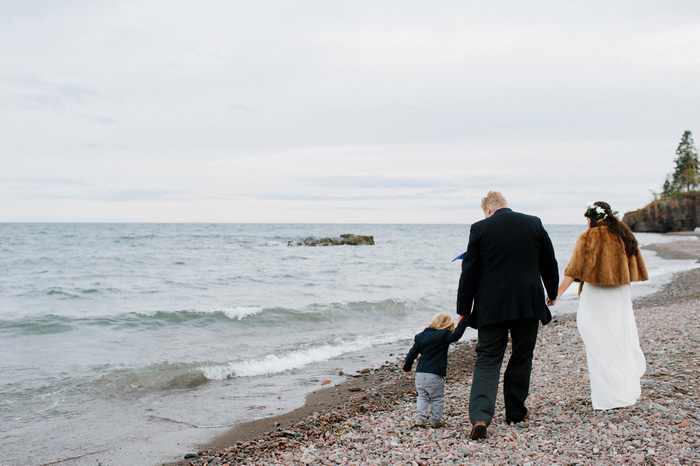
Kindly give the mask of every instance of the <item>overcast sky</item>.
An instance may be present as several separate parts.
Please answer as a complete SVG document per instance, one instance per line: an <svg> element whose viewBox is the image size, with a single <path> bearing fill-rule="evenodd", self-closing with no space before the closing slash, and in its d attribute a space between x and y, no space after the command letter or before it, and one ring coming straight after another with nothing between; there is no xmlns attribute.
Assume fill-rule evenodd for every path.
<svg viewBox="0 0 700 466"><path fill-rule="evenodd" d="M587 201L605 200L622 213L647 205L672 169L676 148L685 129L700 134L700 1L682 1L406 1L186 1L0 0L0 221L469 223L482 218L478 200L490 189L503 191L513 209L538 215L547 223L581 223Z"/></svg>

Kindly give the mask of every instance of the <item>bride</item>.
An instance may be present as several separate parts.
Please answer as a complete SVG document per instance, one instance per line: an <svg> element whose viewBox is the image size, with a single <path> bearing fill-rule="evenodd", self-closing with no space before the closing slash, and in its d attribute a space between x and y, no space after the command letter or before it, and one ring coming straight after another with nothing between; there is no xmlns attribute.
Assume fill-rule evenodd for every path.
<svg viewBox="0 0 700 466"><path fill-rule="evenodd" d="M645 372L646 362L640 346L632 305L630 282L648 280L647 270L636 240L630 229L617 219L609 204L600 201L588 205L585 214L590 228L579 236L571 259L564 272L565 276L558 289L558 297L562 295L574 281L580 282L577 321L579 332L585 345L589 372L592 404L594 409L602 410L634 405L641 394L640 379ZM547 303L554 305L556 301Z"/></svg>

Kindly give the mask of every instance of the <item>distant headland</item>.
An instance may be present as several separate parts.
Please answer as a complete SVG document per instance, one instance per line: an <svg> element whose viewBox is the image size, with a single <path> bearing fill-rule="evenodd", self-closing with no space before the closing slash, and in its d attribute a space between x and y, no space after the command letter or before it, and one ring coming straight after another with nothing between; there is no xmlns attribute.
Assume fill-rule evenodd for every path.
<svg viewBox="0 0 700 466"><path fill-rule="evenodd" d="M646 232L661 233L683 231L692 231L700 226L700 191L685 193L680 193L672 197L660 199L645 207L625 214L622 221L635 232Z"/></svg>
<svg viewBox="0 0 700 466"><path fill-rule="evenodd" d="M692 231L700 226L700 193L697 189L700 184L700 168L697 149L695 148L691 131L685 131L676 151L675 166L674 172L666 177L661 193L654 193L655 200L647 206L632 212L627 212L623 218L623 222L636 232L647 232L660 233L684 231Z"/></svg>

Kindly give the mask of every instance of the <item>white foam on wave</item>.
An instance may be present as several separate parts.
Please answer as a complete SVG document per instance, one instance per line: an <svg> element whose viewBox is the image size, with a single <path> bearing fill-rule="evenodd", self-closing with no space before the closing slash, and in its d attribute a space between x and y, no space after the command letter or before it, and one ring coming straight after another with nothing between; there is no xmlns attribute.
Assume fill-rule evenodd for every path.
<svg viewBox="0 0 700 466"><path fill-rule="evenodd" d="M219 313L224 314L227 318L241 320L246 317L258 314L265 309L261 306L238 306L234 307L205 308L177 311L171 312L154 310L150 311L139 311L135 314L152 317L162 314L171 314L175 315L190 314L215 314Z"/></svg>
<svg viewBox="0 0 700 466"><path fill-rule="evenodd" d="M234 319L241 320L246 317L250 316L255 315L263 311L263 307L259 306L238 306L234 307L227 307L204 309L199 309L194 312L208 314L218 313L222 313L230 319Z"/></svg>
<svg viewBox="0 0 700 466"><path fill-rule="evenodd" d="M412 334L394 333L390 334L383 334L370 337L361 337L350 341L296 350L281 354L269 354L264 357L232 362L227 364L204 367L200 368L208 380L222 380L232 377L244 377L275 374L303 367L310 364L329 360L352 352L364 350L377 345L391 343L412 337Z"/></svg>
<svg viewBox="0 0 700 466"><path fill-rule="evenodd" d="M228 317L232 319L236 319L240 320L245 317L254 315L259 313L263 311L263 307L259 306L241 306L237 307L225 307L220 310Z"/></svg>

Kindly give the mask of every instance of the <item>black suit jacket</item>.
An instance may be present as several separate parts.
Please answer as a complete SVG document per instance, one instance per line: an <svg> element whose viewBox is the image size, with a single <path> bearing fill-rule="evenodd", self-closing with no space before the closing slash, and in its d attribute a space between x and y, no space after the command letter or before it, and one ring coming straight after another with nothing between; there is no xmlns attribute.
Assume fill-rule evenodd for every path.
<svg viewBox="0 0 700 466"><path fill-rule="evenodd" d="M457 300L457 313L469 317L469 325L477 329L487 325L520 319L538 319L545 324L551 321L551 313L546 305L543 284L550 299L556 299L559 278L558 267L551 241L539 218L515 212L508 208L500 208L492 216L472 225L466 254L463 260Z"/></svg>

